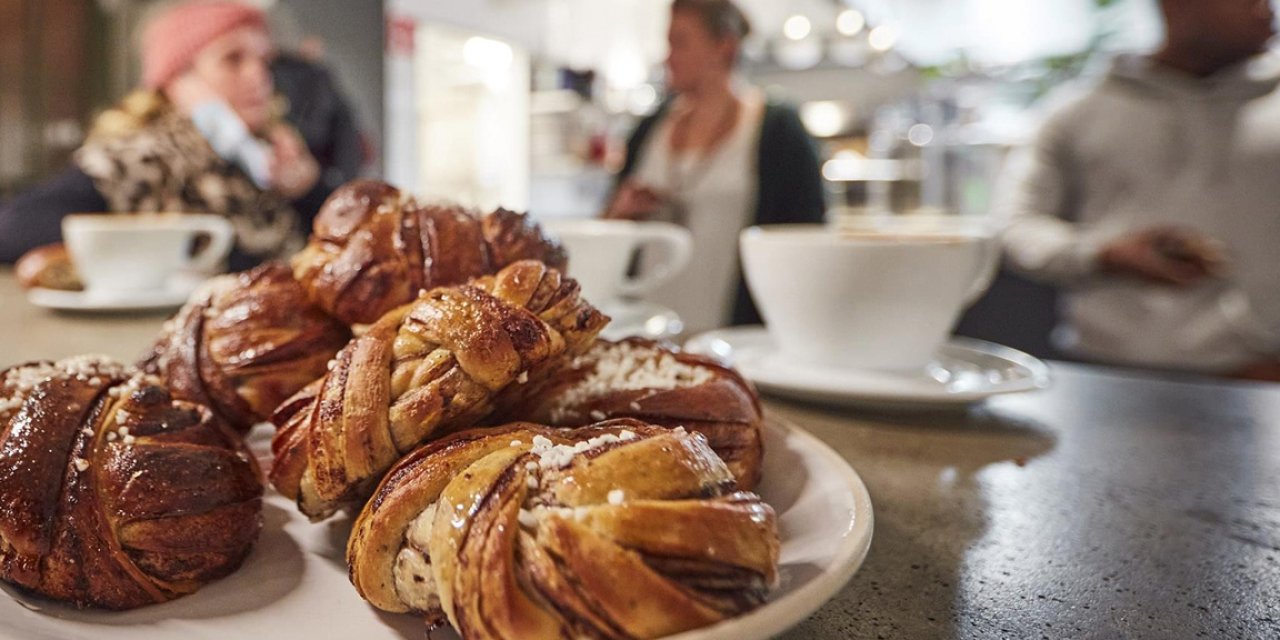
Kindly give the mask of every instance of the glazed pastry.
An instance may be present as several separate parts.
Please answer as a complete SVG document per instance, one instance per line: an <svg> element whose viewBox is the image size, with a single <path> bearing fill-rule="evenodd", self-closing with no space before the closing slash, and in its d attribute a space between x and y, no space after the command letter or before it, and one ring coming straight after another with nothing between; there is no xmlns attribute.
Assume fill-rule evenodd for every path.
<svg viewBox="0 0 1280 640"><path fill-rule="evenodd" d="M423 206L386 183L360 179L342 186L330 196L317 216L308 246L293 259L294 276L302 283L311 299L328 313L350 325L372 323L386 313L415 299L422 290L465 283L473 278L492 273L518 260L534 259L563 272L567 259L562 246L543 235L539 227L525 216L501 209L483 217L458 207Z"/></svg>
<svg viewBox="0 0 1280 640"><path fill-rule="evenodd" d="M327 362L350 340L349 329L311 304L285 264L269 263L252 270L211 279L168 323L151 352L138 366L159 376L175 397L208 406L226 422L242 433L268 419L277 406L309 383L325 375Z"/></svg>
<svg viewBox="0 0 1280 640"><path fill-rule="evenodd" d="M24 289L39 288L75 291L83 290L83 284L64 245L59 243L38 247L27 252L15 264L15 273L19 283Z"/></svg>
<svg viewBox="0 0 1280 640"><path fill-rule="evenodd" d="M704 434L713 450L727 463L743 489L752 490L760 479L763 454L762 411L756 391L739 373L711 359L660 346L654 342L636 337L616 342L601 340L555 375L544 391L496 418L497 423L519 419L548 425L574 427L612 418L635 418L653 424L671 427L682 426Z"/></svg>
<svg viewBox="0 0 1280 640"><path fill-rule="evenodd" d="M736 491L733 476L699 434L625 419L572 430L558 430L524 423L469 431L429 444L405 457L387 476L356 521L346 552L352 581L363 597L381 610L422 614L434 625L446 619L464 639L655 638L710 625L759 606L776 580L779 544L774 511L754 494Z"/></svg>
<svg viewBox="0 0 1280 640"><path fill-rule="evenodd" d="M283 495L296 499L303 513L321 519L344 505L358 506L397 458L433 437L474 425L504 401L505 388L536 389L554 368L583 351L609 320L579 297L577 283L539 262L520 261L469 285L436 288L412 303L391 312L341 350L327 376L285 403L272 419L280 429L272 442L275 459L270 480Z"/></svg>
<svg viewBox="0 0 1280 640"><path fill-rule="evenodd" d="M203 407L172 399L164 388L116 363L83 356L58 362L23 365L0 372L0 578L27 591L84 607L126 609L167 601L190 593L238 568L250 551L261 528L262 486L258 467L237 436Z"/></svg>

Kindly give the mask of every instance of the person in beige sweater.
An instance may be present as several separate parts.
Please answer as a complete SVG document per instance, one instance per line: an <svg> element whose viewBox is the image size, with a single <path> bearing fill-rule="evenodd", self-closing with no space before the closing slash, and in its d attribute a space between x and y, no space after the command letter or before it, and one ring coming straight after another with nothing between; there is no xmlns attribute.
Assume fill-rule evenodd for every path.
<svg viewBox="0 0 1280 640"><path fill-rule="evenodd" d="M1161 49L1149 56L1121 56L1097 86L1053 112L1031 146L1012 157L996 205L1007 221L1004 244L1011 266L1031 277L1064 287L1062 321L1054 340L1069 354L1099 362L1280 381L1280 91L1280 58L1266 52L1274 17L1266 0L1161 0L1168 35Z"/></svg>

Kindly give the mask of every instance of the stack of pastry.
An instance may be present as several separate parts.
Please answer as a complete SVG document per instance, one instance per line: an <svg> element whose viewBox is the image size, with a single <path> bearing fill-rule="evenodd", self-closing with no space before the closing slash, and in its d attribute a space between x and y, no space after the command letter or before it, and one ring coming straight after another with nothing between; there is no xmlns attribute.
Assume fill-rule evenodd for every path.
<svg viewBox="0 0 1280 640"><path fill-rule="evenodd" d="M415 300L424 289L463 284L522 259L536 259L554 268L563 268L565 252L525 216L501 210L483 216L457 207L423 207L386 183L360 179L337 189L319 212L309 245L294 258L292 267L272 263L249 272L218 277L199 290L171 322L141 365L167 382L179 397L210 405L241 431L266 420L282 401L327 373L327 363L349 342L352 328L358 329Z"/></svg>
<svg viewBox="0 0 1280 640"><path fill-rule="evenodd" d="M507 388L537 387L562 360L581 352L608 319L579 298L576 283L540 262L522 261L468 285L434 289L412 303L392 311L343 349L324 379L284 405L274 419L281 428L274 441L275 463L270 474L274 485L284 495L297 499L301 509L312 518L325 517L341 506L359 506L391 465L410 450L434 437L477 424L500 403Z"/></svg>
<svg viewBox="0 0 1280 640"><path fill-rule="evenodd" d="M580 295L559 245L523 216L501 210L483 216L458 208L424 206L382 182L358 181L340 189L323 208L308 247L288 266L276 264L212 280L173 319L139 366L150 378L111 364L111 377L87 376L75 416L50 420L58 461L42 460L37 502L49 513L54 477L91 471L102 510L90 531L22 533L35 525L20 520L0 530L4 580L85 606L128 607L178 596L236 567L257 534L257 472L235 436L269 416L276 426L270 482L313 520L343 509L360 512L346 552L356 590L376 607L452 624L464 638L652 638L704 626L760 606L776 579L779 542L773 511L754 494L763 455L760 405L752 387L731 368L644 340L598 341L608 319ZM145 463L121 448L123 433L148 449L181 442L201 445L199 456L214 456L212 437L238 462L198 477L214 495L178 515L172 499L129 516L129 486L141 477L173 494L195 478L162 462ZM87 557L86 544L120 564L130 560L132 587L87 571L90 565L42 558ZM176 551L193 533L164 526L197 523L214 541L193 558ZM11 405L6 437L31 437ZM13 476L0 475L0 495L22 485ZM119 489L119 497L101 495L104 486Z"/></svg>

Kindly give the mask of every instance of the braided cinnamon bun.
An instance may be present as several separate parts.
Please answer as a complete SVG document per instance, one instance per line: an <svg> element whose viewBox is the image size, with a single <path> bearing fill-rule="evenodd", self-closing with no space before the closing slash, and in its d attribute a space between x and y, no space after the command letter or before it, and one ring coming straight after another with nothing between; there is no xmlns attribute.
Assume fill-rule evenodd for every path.
<svg viewBox="0 0 1280 640"><path fill-rule="evenodd" d="M736 491L733 476L698 433L650 426L633 420L615 420L579 429L559 430L523 423L459 433L416 450L393 468L357 519L347 550L351 580L363 597L381 610L423 614L434 624L446 619L465 639L656 638L709 625L759 606L776 580L779 544L774 511L754 494Z"/></svg>
<svg viewBox="0 0 1280 640"><path fill-rule="evenodd" d="M384 317L339 352L330 373L282 405L272 419L280 428L273 441L272 483L283 495L296 499L304 513L314 518L323 518L341 507L359 504L401 455L434 437L474 425L517 392L536 390L553 369L591 344L608 319L579 297L577 283L540 262L520 261L468 285L436 288Z"/></svg>
<svg viewBox="0 0 1280 640"><path fill-rule="evenodd" d="M350 325L371 323L397 307L413 301L423 289L460 284L477 277L493 273L514 262L527 259L538 260L562 272L567 262L565 251L526 216L501 209L483 216L458 207L421 205L391 185L373 180L356 180L341 187L332 194L318 214L308 246L293 258L294 275L314 302L331 315Z"/></svg>
<svg viewBox="0 0 1280 640"><path fill-rule="evenodd" d="M311 304L285 264L270 262L249 271L217 277L206 283L168 323L149 354L138 364L143 370L158 375L176 398L206 405L241 434L263 421L286 399L326 373L327 362L350 340L349 329Z"/></svg>

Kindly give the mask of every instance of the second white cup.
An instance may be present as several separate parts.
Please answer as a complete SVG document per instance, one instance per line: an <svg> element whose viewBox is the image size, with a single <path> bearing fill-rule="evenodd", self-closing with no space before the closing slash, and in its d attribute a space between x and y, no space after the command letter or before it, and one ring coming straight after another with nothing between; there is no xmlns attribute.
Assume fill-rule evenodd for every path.
<svg viewBox="0 0 1280 640"><path fill-rule="evenodd" d="M584 297L598 306L626 298L641 298L677 275L687 266L692 256L692 237L687 229L670 223L587 219L560 219L543 221L542 226L561 240L569 253L569 274L580 283ZM654 251L660 257L647 272L627 274L637 250Z"/></svg>

